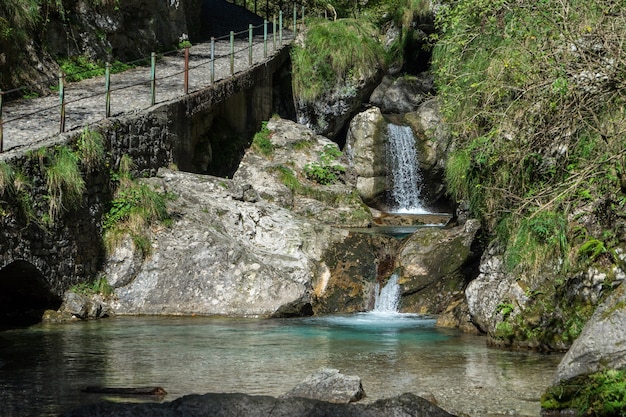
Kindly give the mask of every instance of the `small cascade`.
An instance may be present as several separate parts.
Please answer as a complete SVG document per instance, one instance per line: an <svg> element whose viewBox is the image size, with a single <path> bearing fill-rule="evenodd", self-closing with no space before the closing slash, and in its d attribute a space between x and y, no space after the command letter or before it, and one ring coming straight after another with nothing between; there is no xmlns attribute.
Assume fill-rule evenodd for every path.
<svg viewBox="0 0 626 417"><path fill-rule="evenodd" d="M391 194L392 202L392 212L397 213L423 214L429 212L424 209L420 200L420 196L422 184L422 176L417 163L417 153L415 147L415 138L413 132L409 126L402 126L388 123L388 138L387 155L390 171Z"/></svg>
<svg viewBox="0 0 626 417"><path fill-rule="evenodd" d="M399 305L400 295L400 288L398 282L398 274L393 273L383 288L379 292L379 287L377 283L376 292L375 305L372 312L379 313L397 313Z"/></svg>

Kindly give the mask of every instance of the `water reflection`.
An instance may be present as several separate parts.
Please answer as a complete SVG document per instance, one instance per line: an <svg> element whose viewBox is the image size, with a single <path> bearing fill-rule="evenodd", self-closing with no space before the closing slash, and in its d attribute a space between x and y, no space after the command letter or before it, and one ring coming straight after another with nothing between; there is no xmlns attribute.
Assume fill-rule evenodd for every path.
<svg viewBox="0 0 626 417"><path fill-rule="evenodd" d="M369 401L402 393L428 391L436 396L441 406L452 412L464 412L474 416L504 413L532 416L539 416L538 398L543 388L549 384L560 357L488 349L480 338L434 328L434 317L391 314L377 316L366 314L320 318L277 320L259 320L200 318L119 318L67 325L45 325L0 333L0 415L23 416L52 416L79 404L98 400L103 397L80 393L81 389L89 385L122 386L163 386L168 392L167 401L189 393L220 392L244 392L254 394L280 395L289 390L310 373L322 367L338 368L345 374L360 375Z"/></svg>

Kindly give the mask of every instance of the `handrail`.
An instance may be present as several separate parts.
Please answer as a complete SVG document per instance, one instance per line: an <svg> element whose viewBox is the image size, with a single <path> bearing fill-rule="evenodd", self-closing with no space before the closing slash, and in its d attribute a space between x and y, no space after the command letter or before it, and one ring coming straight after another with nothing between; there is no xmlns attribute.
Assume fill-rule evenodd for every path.
<svg viewBox="0 0 626 417"><path fill-rule="evenodd" d="M180 97L189 94L189 72L209 64L210 78L209 84L197 88L196 91L213 85L215 78L215 61L226 58L230 59L230 78L235 74L234 61L235 56L244 52L248 52L248 66L253 66L253 48L257 45L263 44L263 59L267 58L269 41L273 44L273 51L277 50L276 30L277 26L276 15L270 23L266 18L263 23L256 26L249 24L248 28L239 32L232 31L227 35L210 38L210 58L190 65L191 55L189 47L185 47L183 53L183 70L167 74L161 77L156 77L157 54L153 52L149 57L144 57L121 64L134 66L139 63L150 62L150 79L143 81L127 84L113 88L111 80L111 65L108 61L105 65L104 83L105 92L85 95L72 99L68 96L70 84L65 82L65 78L94 71L88 70L65 74L62 71L56 79L51 78L43 81L5 91L0 90L0 153L4 152L4 143L5 125L59 108L60 114L59 133L64 133L66 129L67 105L104 95L104 116L98 122L111 116L111 98L115 92L130 88L150 84L150 106L141 108L144 109L153 106L157 103L157 80L160 81L183 75L183 91ZM3 96L43 85L49 86L58 82L59 94L59 104L38 109L34 111L17 115L9 119L3 119ZM215 41L229 39L229 53L215 55ZM278 18L278 28L279 46L283 45L283 13L281 9ZM247 34L248 42L240 48L235 48L235 39ZM297 10L294 2L293 38L295 38L297 22ZM254 37L254 30L263 27L263 33L262 40L258 41L259 36ZM162 57L170 55L180 54L180 50L171 50L158 55ZM272 40L268 36L268 23L273 25ZM304 8L302 8L301 20L304 20Z"/></svg>

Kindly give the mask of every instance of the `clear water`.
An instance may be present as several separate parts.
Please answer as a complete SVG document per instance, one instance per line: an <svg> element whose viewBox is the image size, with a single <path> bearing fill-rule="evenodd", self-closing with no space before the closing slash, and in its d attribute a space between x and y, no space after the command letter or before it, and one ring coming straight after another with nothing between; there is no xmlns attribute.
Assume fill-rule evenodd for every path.
<svg viewBox="0 0 626 417"><path fill-rule="evenodd" d="M80 392L88 385L128 387L161 386L167 390L166 402L189 393L222 392L240 392L278 396L292 388L309 374L323 367L334 367L347 374L360 376L369 401L408 392L431 392L448 411L479 417L501 414L539 416L539 394L549 384L560 357L521 352L487 349L484 338L435 328L435 318L394 313L376 314L364 313L357 315L278 320L206 318L202 317L122 317L63 325L40 325L25 329L0 332L0 416L52 416L81 404L112 398Z"/></svg>
<svg viewBox="0 0 626 417"><path fill-rule="evenodd" d="M391 171L391 193L393 213L416 214L429 213L422 206L420 198L422 182L422 175L417 163L417 154L415 146L415 137L410 127L397 125L389 123L388 127L389 141L388 139L387 153L388 165Z"/></svg>

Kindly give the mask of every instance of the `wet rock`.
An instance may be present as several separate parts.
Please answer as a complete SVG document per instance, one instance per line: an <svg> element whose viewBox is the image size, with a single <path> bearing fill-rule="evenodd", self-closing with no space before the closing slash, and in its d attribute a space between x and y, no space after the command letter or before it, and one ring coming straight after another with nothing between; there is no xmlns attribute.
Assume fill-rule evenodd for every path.
<svg viewBox="0 0 626 417"><path fill-rule="evenodd" d="M387 124L379 108L373 107L355 116L350 123L346 139L345 153L349 168L349 173L352 178L361 197L366 203L370 204L381 198L388 186L387 181L387 164L385 152L386 134L386 128Z"/></svg>
<svg viewBox="0 0 626 417"><path fill-rule="evenodd" d="M383 113L406 113L415 111L422 102L434 93L434 79L432 74L426 72L413 76L406 76L400 77L390 82L389 79L384 80L372 93L370 97L370 103L380 108Z"/></svg>
<svg viewBox="0 0 626 417"><path fill-rule="evenodd" d="M626 337L626 287L620 285L606 301L599 306L584 327L581 333L563 358L557 369L556 384L560 381L566 381L580 375L589 374L605 369L626 369L626 348L624 344Z"/></svg>
<svg viewBox="0 0 626 417"><path fill-rule="evenodd" d="M406 393L396 397L381 400L368 404L339 404L304 398L277 398L266 396L253 396L235 393L236 394L218 394L188 395L173 401L160 404L150 403L139 404L109 403L98 403L82 407L62 414L61 417L111 417L116 416L137 417L176 417L180 416L193 417L297 417L303 416L320 417L332 417L336 416L351 417L455 417L426 400L413 394Z"/></svg>
<svg viewBox="0 0 626 417"><path fill-rule="evenodd" d="M68 290L64 295L63 302L56 315L48 315L49 321L61 321L65 317L69 318L92 319L107 317L113 314L109 305L96 297L93 297L76 293Z"/></svg>
<svg viewBox="0 0 626 417"><path fill-rule="evenodd" d="M480 223L476 220L470 220L465 225L451 228L438 228L428 227L419 229L405 242L398 255L396 266L400 274L399 283L403 297L401 304L401 310L422 313L441 313L455 296L463 289L464 278L460 268L473 259L472 244L475 236L480 227Z"/></svg>
<svg viewBox="0 0 626 417"><path fill-rule="evenodd" d="M337 369L324 368L315 373L308 376L299 384L283 396L285 398L299 397L313 399L335 403L348 403L357 402L366 396L362 386L360 378L355 376L341 374Z"/></svg>

